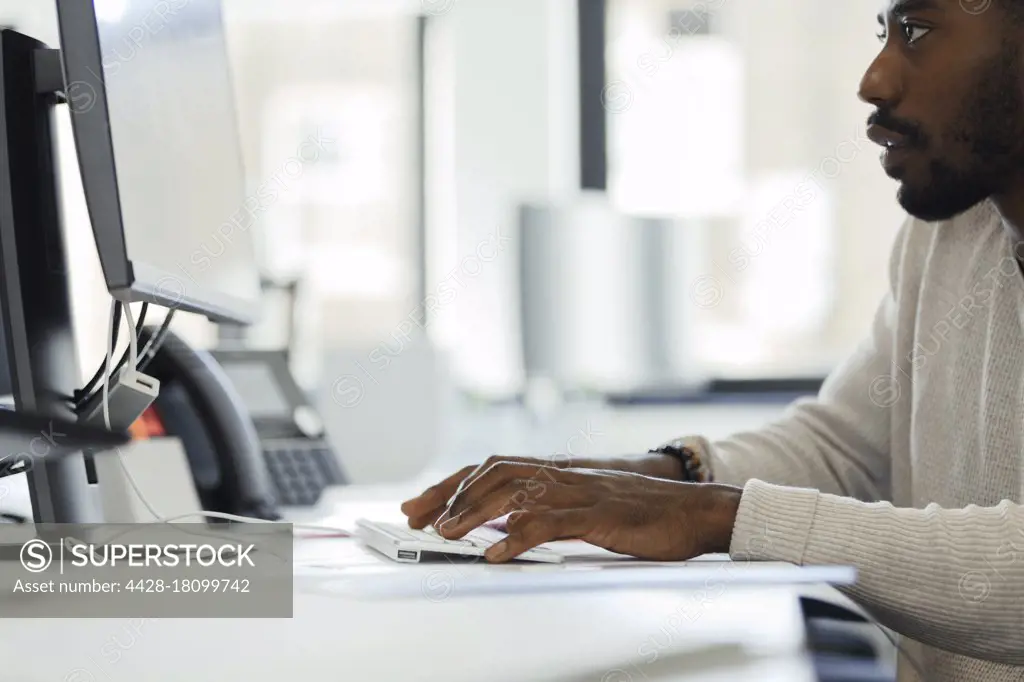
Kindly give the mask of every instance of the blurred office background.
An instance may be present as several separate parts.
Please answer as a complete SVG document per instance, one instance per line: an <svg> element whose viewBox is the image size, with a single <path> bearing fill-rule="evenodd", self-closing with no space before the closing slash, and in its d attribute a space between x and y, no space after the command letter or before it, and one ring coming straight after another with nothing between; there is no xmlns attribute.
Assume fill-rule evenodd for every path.
<svg viewBox="0 0 1024 682"><path fill-rule="evenodd" d="M808 392L859 341L886 286L888 254L902 215L863 128L870 108L855 97L860 77L878 50L873 1L790 0L225 0L246 169L261 212L256 226L267 290L265 315L243 338L256 347L290 346L294 374L316 399L343 464L356 483L410 478L438 459L471 462L494 452L576 455L644 450L671 436L697 432L716 437L775 418L796 391ZM104 352L107 310L76 168L65 161L63 179L82 367L91 369ZM2 0L0 20L55 45L59 40L51 1ZM200 346L216 345L219 333L204 321L183 316L174 323ZM211 238L195 250L213 257L231 243L211 226ZM195 173L204 173L202 131L196 131ZM173 11L139 32L137 50ZM58 131L65 150L74 144L64 119ZM107 11L118 12L119 0L96 0Z"/></svg>

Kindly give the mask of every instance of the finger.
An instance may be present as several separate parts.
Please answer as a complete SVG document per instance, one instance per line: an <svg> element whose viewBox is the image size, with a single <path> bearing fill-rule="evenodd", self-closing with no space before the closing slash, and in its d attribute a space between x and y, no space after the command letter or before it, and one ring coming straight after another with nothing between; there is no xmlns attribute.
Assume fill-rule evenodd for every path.
<svg viewBox="0 0 1024 682"><path fill-rule="evenodd" d="M472 484L489 469L494 465L498 463L507 463L563 468L562 463L554 459L549 460L535 457L499 455L492 455L466 479L464 488Z"/></svg>
<svg viewBox="0 0 1024 682"><path fill-rule="evenodd" d="M488 522L484 524L486 526L502 532L507 534L507 518L503 517L499 517Z"/></svg>
<svg viewBox="0 0 1024 682"><path fill-rule="evenodd" d="M401 510L410 520L410 525L415 528L421 528L436 519L457 489L460 482L466 478L476 469L475 465L463 468L436 484L428 488L421 494L402 503Z"/></svg>
<svg viewBox="0 0 1024 682"><path fill-rule="evenodd" d="M438 527L448 519L457 515L469 508L476 505L495 490L499 489L510 481L519 479L528 482L531 487L539 486L546 482L555 482L568 484L580 482L586 478L585 474L531 462L517 462L499 461L489 467L458 493L447 512L437 522Z"/></svg>
<svg viewBox="0 0 1024 682"><path fill-rule="evenodd" d="M543 511L554 509L565 509L589 506L585 487L548 482L544 482L531 486L529 481L515 479L490 493L472 506L453 516L438 526L438 531L444 538L459 539L474 529L494 519L500 518L513 512L522 510Z"/></svg>
<svg viewBox="0 0 1024 682"><path fill-rule="evenodd" d="M543 464L543 460L527 457L515 457L492 455L480 464L464 467L439 483L427 489L420 495L403 502L400 509L409 519L409 526L418 529L435 522L447 506L449 501L456 493L461 483L464 487L472 482L487 469L501 461Z"/></svg>
<svg viewBox="0 0 1024 682"><path fill-rule="evenodd" d="M507 534L510 532L509 528L517 526L515 525L521 522L522 517L529 519L529 513L525 511L518 511L510 514L504 523L504 526L501 530Z"/></svg>
<svg viewBox="0 0 1024 682"><path fill-rule="evenodd" d="M545 543L561 539L571 539L584 538L592 529L592 515L589 509L576 508L539 512L525 512L511 516L508 525L509 533L507 537L489 548L485 553L485 558L491 562L498 563L510 560L526 551Z"/></svg>

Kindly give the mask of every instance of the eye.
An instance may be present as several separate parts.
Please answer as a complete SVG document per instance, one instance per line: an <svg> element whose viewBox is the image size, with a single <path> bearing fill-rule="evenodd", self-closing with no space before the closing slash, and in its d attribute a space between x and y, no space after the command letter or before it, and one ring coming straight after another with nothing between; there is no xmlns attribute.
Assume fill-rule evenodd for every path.
<svg viewBox="0 0 1024 682"><path fill-rule="evenodd" d="M901 29L909 44L914 44L930 32L931 28L908 22L901 24Z"/></svg>
<svg viewBox="0 0 1024 682"><path fill-rule="evenodd" d="M880 42L884 43L886 39L886 32L883 27L883 29L879 29L879 30L876 34L876 36L879 41Z"/></svg>

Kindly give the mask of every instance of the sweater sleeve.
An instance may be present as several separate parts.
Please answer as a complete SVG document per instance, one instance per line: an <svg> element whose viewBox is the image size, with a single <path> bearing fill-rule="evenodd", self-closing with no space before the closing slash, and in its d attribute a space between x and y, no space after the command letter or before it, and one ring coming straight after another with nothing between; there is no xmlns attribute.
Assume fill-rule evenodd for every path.
<svg viewBox="0 0 1024 682"><path fill-rule="evenodd" d="M933 504L921 509L897 508L887 502L869 503L810 490L778 486L754 480L745 485L729 551L734 559L784 561L801 565L852 565L858 570L857 585L842 590L875 615L883 625L922 643L962 655L1014 666L1024 666L1024 508L1008 500L987 508L972 505L962 509L945 509Z"/></svg>
<svg viewBox="0 0 1024 682"><path fill-rule="evenodd" d="M790 406L780 420L753 431L742 432L712 443L698 436L687 439L689 445L705 453L716 482L742 486L751 478L787 486L813 488L826 492L872 501L889 498L890 448L890 409L899 397L900 386L893 378L893 338L897 306L904 302L899 301L900 281L912 219L908 219L899 231L890 256L888 289L876 312L871 331L855 350L828 376L816 397L798 400Z"/></svg>

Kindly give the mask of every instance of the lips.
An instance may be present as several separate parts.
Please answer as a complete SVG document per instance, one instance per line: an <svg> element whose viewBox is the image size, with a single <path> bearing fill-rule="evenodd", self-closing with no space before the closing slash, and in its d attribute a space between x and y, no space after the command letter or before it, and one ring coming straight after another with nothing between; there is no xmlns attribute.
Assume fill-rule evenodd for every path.
<svg viewBox="0 0 1024 682"><path fill-rule="evenodd" d="M873 124L867 127L867 136L873 142L887 149L893 149L905 147L907 143L907 139L904 135L883 127L877 124Z"/></svg>
<svg viewBox="0 0 1024 682"><path fill-rule="evenodd" d="M880 160L887 175L897 179L902 173L903 164L911 148L906 136L876 124L871 124L867 130L867 135L870 140L883 147L883 151Z"/></svg>

